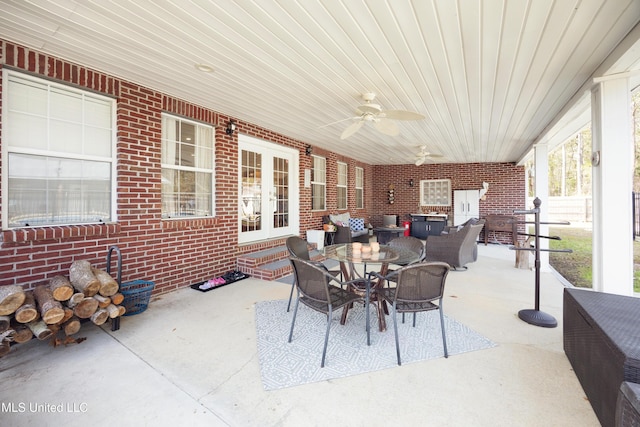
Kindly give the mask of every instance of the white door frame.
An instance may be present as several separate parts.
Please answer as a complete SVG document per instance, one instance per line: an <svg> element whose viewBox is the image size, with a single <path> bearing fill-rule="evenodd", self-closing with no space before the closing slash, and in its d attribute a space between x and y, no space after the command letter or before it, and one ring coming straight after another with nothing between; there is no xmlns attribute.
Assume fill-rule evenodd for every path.
<svg viewBox="0 0 640 427"><path fill-rule="evenodd" d="M299 154L298 150L246 135L240 134L238 140L238 234L240 243L245 243L298 234L299 230ZM260 195L261 207L254 207L258 212L266 214L261 216L260 228L252 231L243 231L243 207L247 209L243 199L242 174L242 154L243 150L262 154L262 171L265 177L261 181ZM273 174L273 164L272 159L276 157L287 159L289 163L288 204L288 221L287 226L273 227L273 213L275 205L273 182L271 178Z"/></svg>

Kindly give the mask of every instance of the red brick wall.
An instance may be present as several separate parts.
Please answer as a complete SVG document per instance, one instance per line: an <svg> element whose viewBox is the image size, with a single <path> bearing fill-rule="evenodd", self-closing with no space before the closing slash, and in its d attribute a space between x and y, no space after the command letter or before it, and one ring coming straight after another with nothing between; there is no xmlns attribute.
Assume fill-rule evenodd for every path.
<svg viewBox="0 0 640 427"><path fill-rule="evenodd" d="M374 166L372 171L377 178L373 188L373 207L371 211L374 226L382 224L382 214L394 214L399 216L401 221L406 219L406 214L418 213L419 203L420 180L431 179L451 179L452 197L455 190L481 189L483 181L489 183L486 200L480 200L480 216L483 217L490 213L512 215L514 209L526 209L525 184L524 168L510 163L466 163L464 164L427 164L419 166L409 165ZM453 213L452 208L433 206L420 209L424 213L436 211L449 214L451 220ZM395 199L393 204L388 203L388 190L390 185L394 186ZM498 241L509 242L509 234L498 233ZM411 179L414 183L413 188L409 184Z"/></svg>
<svg viewBox="0 0 640 427"><path fill-rule="evenodd" d="M167 292L223 273L236 267L236 257L240 254L283 244L283 239L239 246L237 239L237 156L238 152L237 135L227 136L222 125L216 128L216 217L208 219L161 221L161 171L160 160L161 112L166 111L214 125L227 123L230 117L79 65L0 40L0 63L112 96L117 99L118 221L111 224L18 229L0 232L0 285L17 284L32 287L58 274L67 274L71 261L85 259L104 269L108 248L116 244L123 253L123 280L147 279L156 282L156 293ZM373 222L384 213L406 214L417 210L419 179L451 177L453 189L481 188L482 180L491 183L486 202L481 202L481 214L492 212L508 213L524 206L524 173L522 168L509 164L372 166L313 146L313 153L327 157L327 211L309 212L311 189L304 187L304 171L311 168L311 157L304 153L308 144L238 120L238 132L297 149L300 153L300 223L302 236L307 229L320 229L322 215L336 212L336 161L348 163L348 201L350 214ZM365 209L355 210L355 166L364 168ZM391 182L396 186L396 205L387 205L386 189ZM407 183L412 177L416 184L411 189Z"/></svg>
<svg viewBox="0 0 640 427"><path fill-rule="evenodd" d="M67 274L71 261L85 259L104 269L109 246L117 245L123 253L123 280L147 279L156 282L156 293L163 293L218 275L235 268L237 255L283 244L283 239L239 246L237 236L237 183L238 153L237 134L227 136L223 126L216 127L216 217L204 219L161 221L161 115L163 111L191 118L212 125L227 123L230 117L79 65L0 40L0 63L112 96L117 99L117 224L30 228L1 232L0 237L0 285L17 284L32 287L58 274ZM289 138L251 124L238 121L238 132L298 149L300 153L300 220L302 235L306 229L321 228L321 217L335 207L336 163L338 159L349 163L349 179L353 182L356 164L365 168L366 194L371 194L371 166L318 149L314 151L327 157L328 173L329 211L312 213L307 207L311 204L310 189L303 186L305 169L311 168L311 158L304 153L307 143ZM355 193L350 190L349 205L355 207ZM367 210L354 210L352 215L367 216Z"/></svg>

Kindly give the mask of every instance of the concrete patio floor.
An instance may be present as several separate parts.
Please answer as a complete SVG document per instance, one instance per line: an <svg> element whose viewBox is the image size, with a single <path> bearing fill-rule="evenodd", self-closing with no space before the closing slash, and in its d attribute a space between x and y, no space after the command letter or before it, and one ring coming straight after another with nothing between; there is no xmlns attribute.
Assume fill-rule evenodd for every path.
<svg viewBox="0 0 640 427"><path fill-rule="evenodd" d="M479 246L479 261L469 265L469 270L449 273L444 309L447 314L497 343L494 348L349 377L268 392L262 386L257 355L254 302L289 297L290 284L249 279L204 294L187 288L154 299L145 313L123 318L119 332L85 323L79 335L88 338L81 344L55 348L36 340L16 346L0 362L0 425L5 426L198 426L397 426L401 425L456 426L596 426L600 425L562 349L562 283L550 272L542 272L541 310L557 317L558 328L540 328L521 321L516 312L534 306L534 271L514 268L515 253L500 245Z"/></svg>

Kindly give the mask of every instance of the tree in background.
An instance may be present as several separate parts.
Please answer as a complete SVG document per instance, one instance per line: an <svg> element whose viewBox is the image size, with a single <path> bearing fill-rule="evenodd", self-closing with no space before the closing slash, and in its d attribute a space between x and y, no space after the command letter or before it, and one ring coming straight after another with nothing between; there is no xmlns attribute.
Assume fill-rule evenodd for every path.
<svg viewBox="0 0 640 427"><path fill-rule="evenodd" d="M591 146L592 138L590 125L589 125L571 138L551 151L548 158L549 164L549 196L582 196L591 194Z"/></svg>
<svg viewBox="0 0 640 427"><path fill-rule="evenodd" d="M579 196L591 194L591 146L592 140L591 129L589 125L549 153L549 196ZM632 92L632 101L631 108L633 121L634 143L634 163L633 192L640 192L640 89Z"/></svg>

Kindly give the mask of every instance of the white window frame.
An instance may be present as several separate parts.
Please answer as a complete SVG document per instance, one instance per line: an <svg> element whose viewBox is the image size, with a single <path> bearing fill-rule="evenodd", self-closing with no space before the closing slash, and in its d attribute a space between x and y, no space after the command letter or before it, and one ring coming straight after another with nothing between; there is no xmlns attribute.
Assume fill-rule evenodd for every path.
<svg viewBox="0 0 640 427"><path fill-rule="evenodd" d="M117 186L116 103L115 99L87 90L5 68L2 72L3 85L2 102L3 109L2 120L3 139L1 152L3 163L1 180L2 200L2 228L6 230L27 227L43 227L117 222ZM26 219L19 225L9 224L9 208L12 203L9 185L11 162L10 158L15 155L36 157L46 166L35 171L44 184L45 190L45 212L34 212L34 214L46 214L50 218ZM47 175L54 162L59 162L63 176L59 181L81 181L85 179L95 177L95 168L91 168L87 163L103 164L108 167L109 196L101 201L110 205L104 215L92 214L94 206L86 206L86 199L80 199L73 212L68 210L55 212L53 206L56 202L48 198L51 193L50 185L57 180ZM24 124L31 127L27 133L34 134L33 138L18 138L12 141L14 133L24 135L24 131L20 132L19 121L10 120L12 108L13 82L17 80L39 86L46 90L46 105L42 106L41 111L34 110L19 112L27 119L41 120L43 127L34 126L32 122ZM60 112L61 105L53 105L55 97L68 96L81 100L79 103L68 105L78 107L77 116L64 117ZM108 133L108 144L91 146L88 142L93 132ZM76 132L75 139L71 145L67 139L56 138L56 133L65 132L68 128ZM99 115L89 102L96 102L107 108L109 117ZM101 125L90 118L100 117L109 124ZM63 191L77 193L73 187L63 187ZM73 151L68 149L74 144L78 144L80 149ZM41 105L33 103L34 99L29 99L30 106ZM78 165L83 172L76 176ZM88 149L99 147L87 155ZM80 191L92 191L82 186ZM100 147L106 153L98 153ZM63 200L70 200L65 195Z"/></svg>
<svg viewBox="0 0 640 427"><path fill-rule="evenodd" d="M312 159L313 163L312 167L311 186L312 190L311 201L311 207L312 211L322 211L326 210L326 205L327 201L326 196L326 158L320 156L312 155ZM314 201L320 194L316 195L315 192L322 190L322 194L324 205L316 209L314 207Z"/></svg>
<svg viewBox="0 0 640 427"><path fill-rule="evenodd" d="M355 187L356 209L364 209L364 169L361 167L355 167Z"/></svg>
<svg viewBox="0 0 640 427"><path fill-rule="evenodd" d="M344 162L337 162L337 186L336 201L338 210L348 210L348 164ZM341 200L340 193L341 189L344 193L344 205L340 204Z"/></svg>
<svg viewBox="0 0 640 427"><path fill-rule="evenodd" d="M450 179L429 179L429 180L420 180L420 206L451 206L451 183Z"/></svg>
<svg viewBox="0 0 640 427"><path fill-rule="evenodd" d="M215 146L216 142L215 137L215 130L213 126L167 113L162 113L162 150L166 150L170 144L165 144L168 129L165 129L165 121L170 120L174 120L178 123L185 123L195 127L194 156L194 161L198 162L197 156L199 152L208 153L210 150L211 158L209 163L210 167L194 165L190 166L161 162L161 167L163 175L162 201L162 211L161 215L163 220L178 220L215 217ZM209 184L210 188L208 209L202 209L202 205L197 200L191 204L192 209L182 209L168 213L165 210L165 183L164 172L168 170L179 172L183 171L195 173L210 174L210 180ZM199 145L200 141L199 138L203 138L202 131L207 131L211 138L209 147L203 147ZM174 150L180 147L190 145L183 141L175 141L175 139L170 139L176 143ZM162 153L162 158L165 159L165 153ZM196 190L196 199L198 198L198 194ZM189 212L193 209L193 213ZM175 159L175 152L173 156Z"/></svg>

